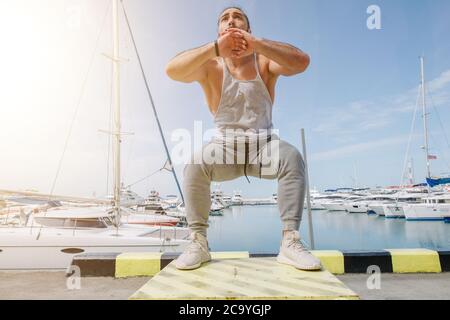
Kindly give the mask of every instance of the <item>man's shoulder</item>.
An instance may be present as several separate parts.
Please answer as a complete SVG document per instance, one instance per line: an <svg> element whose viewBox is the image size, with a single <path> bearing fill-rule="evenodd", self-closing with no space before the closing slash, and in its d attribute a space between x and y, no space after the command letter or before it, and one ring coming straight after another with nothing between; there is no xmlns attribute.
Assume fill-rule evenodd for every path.
<svg viewBox="0 0 450 320"><path fill-rule="evenodd" d="M205 65L206 68L210 70L217 70L221 67L221 63L220 61L221 57L215 57L213 58L208 60L206 64Z"/></svg>
<svg viewBox="0 0 450 320"><path fill-rule="evenodd" d="M204 67L206 71L207 77L206 81L210 80L212 78L219 77L217 76L221 75L222 70L222 66L221 61L220 62L221 57L215 57L211 59L210 59L205 63L203 67Z"/></svg>

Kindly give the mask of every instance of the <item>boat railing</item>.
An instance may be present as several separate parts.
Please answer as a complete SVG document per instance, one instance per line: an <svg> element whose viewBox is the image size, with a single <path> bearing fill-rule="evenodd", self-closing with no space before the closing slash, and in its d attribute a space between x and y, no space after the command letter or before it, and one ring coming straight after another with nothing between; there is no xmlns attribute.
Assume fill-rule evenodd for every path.
<svg viewBox="0 0 450 320"><path fill-rule="evenodd" d="M141 236L158 238L165 241L178 240L184 240L188 238L189 232L188 230L181 230L177 227L165 227L161 226L157 227L155 225L154 229L141 235ZM76 224L72 226L53 226L37 225L37 224L25 226L15 225L5 225L1 224L0 227L3 228L8 228L23 229L32 231L33 229L38 230L71 230L74 232L72 234L74 237L77 231L84 231L105 230L109 227L106 226L101 228L97 227L86 227L80 226ZM157 234L157 237L151 236Z"/></svg>

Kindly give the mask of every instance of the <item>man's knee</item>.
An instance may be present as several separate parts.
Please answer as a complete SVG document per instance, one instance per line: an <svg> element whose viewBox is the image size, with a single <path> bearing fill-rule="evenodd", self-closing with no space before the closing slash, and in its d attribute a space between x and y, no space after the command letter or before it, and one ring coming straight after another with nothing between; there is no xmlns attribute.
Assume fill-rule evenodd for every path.
<svg viewBox="0 0 450 320"><path fill-rule="evenodd" d="M301 172L299 173L303 173L305 169L304 161L302 156L298 149L294 146L286 142L280 142L280 161L283 166L283 164L290 170L297 170Z"/></svg>
<svg viewBox="0 0 450 320"><path fill-rule="evenodd" d="M191 163L185 165L183 172L184 177L187 178L191 177L208 176L209 178L209 172L207 166L203 164L195 164Z"/></svg>
<svg viewBox="0 0 450 320"><path fill-rule="evenodd" d="M185 179L193 178L197 178L202 176L206 177L210 177L209 166L208 166L203 162L197 162L194 160L196 156L193 156L190 162L186 164L184 168L183 173Z"/></svg>

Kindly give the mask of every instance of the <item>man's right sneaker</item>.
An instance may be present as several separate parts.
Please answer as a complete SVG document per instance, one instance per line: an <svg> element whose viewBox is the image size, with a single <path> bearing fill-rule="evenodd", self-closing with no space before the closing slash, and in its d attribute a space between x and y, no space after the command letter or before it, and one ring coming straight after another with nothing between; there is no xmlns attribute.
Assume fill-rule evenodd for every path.
<svg viewBox="0 0 450 320"><path fill-rule="evenodd" d="M306 270L310 271L317 270L321 270L322 266L321 261L309 252L302 243L300 239L299 231L291 231L286 233L283 237L280 249L279 255L277 256L277 260L279 263L291 265L301 270Z"/></svg>
<svg viewBox="0 0 450 320"><path fill-rule="evenodd" d="M207 262L211 260L211 256L208 247L208 243L206 237L201 234L197 232L193 232L190 236L191 243L187 247L183 253L176 259L175 264L176 268L182 270L192 270L200 267L202 263Z"/></svg>

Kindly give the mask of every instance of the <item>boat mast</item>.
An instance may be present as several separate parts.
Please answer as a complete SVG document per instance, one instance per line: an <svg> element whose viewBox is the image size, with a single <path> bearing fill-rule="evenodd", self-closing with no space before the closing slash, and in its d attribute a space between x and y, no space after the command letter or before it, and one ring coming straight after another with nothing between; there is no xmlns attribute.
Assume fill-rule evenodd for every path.
<svg viewBox="0 0 450 320"><path fill-rule="evenodd" d="M424 57L422 56L420 57L421 67L421 78L422 100L423 117L424 131L424 140L425 145L424 146L426 157L427 174L427 178L431 178L431 173L430 164L429 153L428 132L427 119L426 106L425 91L426 93L425 86L424 65Z"/></svg>
<svg viewBox="0 0 450 320"><path fill-rule="evenodd" d="M124 14L124 17L128 27L133 45L139 65L141 72L146 88L151 105L157 124L167 156L167 160L165 165L168 164L175 180L177 186L183 203L185 202L182 190L175 171L168 147L166 141L164 137L163 131L156 109L150 90L146 75L145 74L143 66L135 40L124 5L122 0L121 2Z"/></svg>
<svg viewBox="0 0 450 320"><path fill-rule="evenodd" d="M408 173L409 185L414 185L414 175L413 162L413 158L411 158L408 166Z"/></svg>
<svg viewBox="0 0 450 320"><path fill-rule="evenodd" d="M116 219L116 227L118 227L120 220L120 204L121 182L120 171L121 165L120 161L121 157L120 146L121 141L120 102L120 75L119 40L119 5L118 0L112 0L113 38L113 86L114 96L113 100L114 108L114 127L113 131L114 147L114 189L113 208Z"/></svg>

